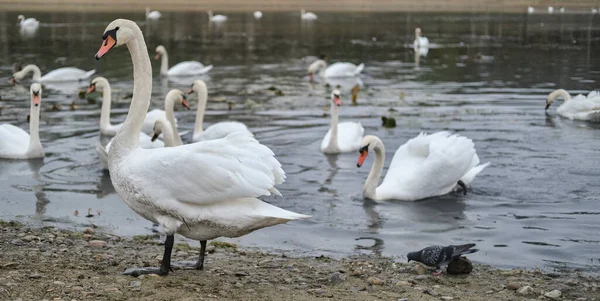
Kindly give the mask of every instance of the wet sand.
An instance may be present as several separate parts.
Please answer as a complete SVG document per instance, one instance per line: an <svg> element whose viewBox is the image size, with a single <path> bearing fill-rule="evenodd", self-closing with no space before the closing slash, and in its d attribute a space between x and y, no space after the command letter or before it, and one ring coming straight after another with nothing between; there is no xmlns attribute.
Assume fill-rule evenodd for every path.
<svg viewBox="0 0 600 301"><path fill-rule="evenodd" d="M565 0L561 1L485 0L472 1L466 0L427 0L423 1L405 0L375 0L371 1L359 0L305 0L301 1L285 0L241 0L221 1L209 0L205 1L187 0L172 0L168 1L156 0L108 0L100 1L78 0L49 0L45 1L33 0L2 0L0 4L0 10L9 11L42 11L49 12L53 11L114 12L143 12L146 6L162 11L205 11L210 10L222 12L250 12L255 10L268 11L298 11L302 8L317 12L355 12L359 11L378 12L492 12L525 13L528 5L536 7L538 13L546 13L548 4L554 5L558 14L558 7L565 6L568 13L579 11L589 13L592 7L597 7L598 3L593 0L571 1Z"/></svg>
<svg viewBox="0 0 600 301"><path fill-rule="evenodd" d="M17 223L0 221L0 300L198 300L202 299L219 300L472 300L566 300L591 301L600 299L600 280L597 276L575 271L547 272L536 270L500 270L477 264L471 274L458 276L434 276L422 270L416 272L415 265L396 262L390 258L375 256L360 256L339 260L324 257L296 258L280 254L268 254L224 243L213 243L208 247L209 253L205 262L205 270L175 270L165 277L145 275L137 278L119 275L126 267L157 266L162 254L159 236L125 238L98 232L91 228L78 232L60 230L50 227L35 229ZM174 248L173 261L196 260L199 248L180 244Z"/></svg>

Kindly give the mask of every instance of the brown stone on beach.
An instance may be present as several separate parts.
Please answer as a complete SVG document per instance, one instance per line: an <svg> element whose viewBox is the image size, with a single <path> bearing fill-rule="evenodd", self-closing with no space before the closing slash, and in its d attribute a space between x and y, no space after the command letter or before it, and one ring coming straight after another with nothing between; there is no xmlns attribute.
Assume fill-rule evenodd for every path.
<svg viewBox="0 0 600 301"><path fill-rule="evenodd" d="M455 259L449 263L447 268L446 271L448 274L452 274L456 275L461 274L467 274L471 273L473 269L473 265L472 262L465 257L464 256L459 258Z"/></svg>

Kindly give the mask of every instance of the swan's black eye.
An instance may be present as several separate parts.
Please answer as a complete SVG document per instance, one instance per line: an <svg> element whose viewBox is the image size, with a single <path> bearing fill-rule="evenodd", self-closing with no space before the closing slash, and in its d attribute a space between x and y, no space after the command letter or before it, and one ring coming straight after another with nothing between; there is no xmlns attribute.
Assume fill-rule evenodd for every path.
<svg viewBox="0 0 600 301"><path fill-rule="evenodd" d="M185 100L187 100L186 96L183 94L181 94L181 97Z"/></svg>
<svg viewBox="0 0 600 301"><path fill-rule="evenodd" d="M359 153L361 154L366 151L367 152L368 152L368 148L370 144L368 144L364 146L359 149Z"/></svg>

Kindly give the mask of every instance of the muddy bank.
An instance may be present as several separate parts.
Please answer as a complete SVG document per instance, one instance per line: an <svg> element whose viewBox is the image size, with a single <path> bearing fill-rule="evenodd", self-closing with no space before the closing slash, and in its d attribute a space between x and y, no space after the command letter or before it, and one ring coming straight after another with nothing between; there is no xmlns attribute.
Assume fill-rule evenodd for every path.
<svg viewBox="0 0 600 301"><path fill-rule="evenodd" d="M308 258L293 258L280 254L268 254L247 250L231 244L214 242L210 245L204 271L175 270L167 277L149 276L130 277L119 275L125 268L137 266L158 266L162 250L159 238L145 236L124 238L97 232L93 229L87 229L83 232L72 232L51 228L33 229L17 223L0 222L0 300L233 300L485 300L527 300L531 299L558 300L600 300L600 284L596 275L574 272L558 273L518 270L504 271L477 264L471 275L434 277L429 273L418 275L413 264L398 263L389 258L364 256L335 260L326 257ZM198 252L197 248L179 244L174 248L173 261L196 260Z"/></svg>

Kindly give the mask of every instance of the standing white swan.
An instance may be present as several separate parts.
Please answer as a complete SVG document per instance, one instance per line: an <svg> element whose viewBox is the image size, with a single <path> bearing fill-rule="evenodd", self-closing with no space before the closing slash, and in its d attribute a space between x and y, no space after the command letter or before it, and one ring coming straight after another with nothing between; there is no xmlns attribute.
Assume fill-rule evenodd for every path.
<svg viewBox="0 0 600 301"><path fill-rule="evenodd" d="M592 91L586 96L580 94L572 98L566 90L562 89L558 89L549 94L546 101L546 109L547 111L553 102L560 97L561 97L565 100L556 110L559 115L572 120L593 121L600 122L600 92L596 91Z"/></svg>
<svg viewBox="0 0 600 301"><path fill-rule="evenodd" d="M230 133L238 131L243 131L251 135L252 135L247 126L240 122L231 121L225 122L220 122L212 125L205 129L203 129L203 119L207 102L208 93L206 84L201 80L195 80L189 92L188 93L190 94L196 91L198 99L198 104L193 135L193 140L194 142L218 139L226 137Z"/></svg>
<svg viewBox="0 0 600 301"><path fill-rule="evenodd" d="M25 77L30 73L33 73L32 77L33 81L44 83L49 82L59 82L76 81L85 80L95 73L95 70L86 71L78 68L70 67L59 68L51 71L43 76L41 76L41 71L39 67L35 65L31 64L26 66L21 70L17 72L13 73L13 80L21 80Z"/></svg>
<svg viewBox="0 0 600 301"><path fill-rule="evenodd" d="M206 66L201 63L197 61L187 61L181 62L177 64L169 69L168 54L166 49L162 44L156 47L156 52L155 59L158 59L162 57L161 61L161 65L160 74L164 76L185 76L198 75L206 73L211 70L213 66L211 65Z"/></svg>
<svg viewBox="0 0 600 301"><path fill-rule="evenodd" d="M101 134L109 136L114 136L124 124L120 123L114 125L110 123L111 99L111 88L107 79L103 77L96 77L91 82L87 91L88 94L98 90L103 92L103 97L100 116L100 130ZM144 124L141 131L147 134L152 134L155 121L160 118L165 118L165 111L157 109L154 109L146 114L146 118L144 120Z"/></svg>
<svg viewBox="0 0 600 301"><path fill-rule="evenodd" d="M23 28L24 27L28 27L32 28L33 27L37 28L39 25L39 21L38 21L34 18L28 18L26 19L23 15L19 15L17 19L19 21L19 25Z"/></svg>
<svg viewBox="0 0 600 301"><path fill-rule="evenodd" d="M311 64L308 68L309 77L312 82L313 78L313 75L317 73L321 76L327 78L350 77L356 77L362 72L364 68L364 63L357 66L354 64L346 62L338 62L328 66L324 60L320 59Z"/></svg>
<svg viewBox="0 0 600 301"><path fill-rule="evenodd" d="M415 31L415 39L413 45L415 53L416 52L420 54L418 55L425 56L428 54L429 46L429 41L427 37L422 37L422 32L420 28L416 28Z"/></svg>
<svg viewBox="0 0 600 301"><path fill-rule="evenodd" d="M15 159L23 159L44 158L44 151L41 144L39 136L39 119L42 95L41 84L35 83L30 86L30 95L31 99L30 110L30 121L29 119L30 134L20 128L9 124L0 124L0 158Z"/></svg>
<svg viewBox="0 0 600 301"><path fill-rule="evenodd" d="M466 188L489 163L481 165L472 141L468 138L446 132L439 132L429 135L422 133L399 147L394 156L386 175L381 184L377 186L380 179L385 160L385 147L378 137L370 135L364 137L358 160L357 166L361 167L370 150L375 153L374 163L365 184L363 193L364 197L376 201L393 200L414 201L435 196L447 194L458 185L462 187L466 195Z"/></svg>
<svg viewBox="0 0 600 301"><path fill-rule="evenodd" d="M285 181L285 174L271 150L243 132L232 133L225 138L173 147L156 149L140 149L137 145L145 113L149 108L152 85L152 72L146 44L142 32L136 23L130 20L118 19L109 24L103 35L104 42L95 56L98 60L115 46L127 45L133 61L134 79L134 91L130 110L122 128L116 135L108 157L111 180L116 191L130 208L143 217L161 226L167 235L161 268L128 269L124 274L136 275L149 273L167 275L171 266L171 255L175 233L201 241L200 257L194 268L203 269L206 241L222 236L238 237L258 229L308 217L273 206L256 198L262 195L279 194L274 186Z"/></svg>
<svg viewBox="0 0 600 301"><path fill-rule="evenodd" d="M260 19L262 18L263 14L261 11L255 11L253 14L255 19L259 20Z"/></svg>
<svg viewBox="0 0 600 301"><path fill-rule="evenodd" d="M146 11L145 12L147 21L148 20L156 20L160 19L160 18L162 14L158 11L150 11L150 8L148 7L146 7Z"/></svg>
<svg viewBox="0 0 600 301"><path fill-rule="evenodd" d="M207 13L209 17L209 21L212 22L217 22L215 23L223 22L227 21L228 17L224 15L216 14L218 15L213 15L213 13L212 11L208 11Z"/></svg>
<svg viewBox="0 0 600 301"><path fill-rule="evenodd" d="M304 20L316 20L318 18L317 15L311 12L306 12L305 9L301 9L301 19Z"/></svg>
<svg viewBox="0 0 600 301"><path fill-rule="evenodd" d="M334 154L358 150L361 146L362 138L365 130L359 122L345 122L339 123L339 107L341 106L340 91L334 90L331 96L331 127L322 141L321 146L321 151L330 154Z"/></svg>

